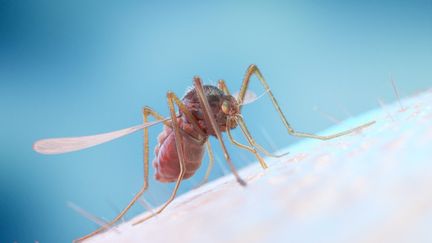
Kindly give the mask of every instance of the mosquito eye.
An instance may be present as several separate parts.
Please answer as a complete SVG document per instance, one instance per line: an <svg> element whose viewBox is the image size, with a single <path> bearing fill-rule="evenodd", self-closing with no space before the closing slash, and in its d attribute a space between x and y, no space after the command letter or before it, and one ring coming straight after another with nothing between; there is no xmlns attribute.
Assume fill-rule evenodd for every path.
<svg viewBox="0 0 432 243"><path fill-rule="evenodd" d="M229 103L226 101L225 100L222 104L221 108L224 113L227 114L229 113Z"/></svg>

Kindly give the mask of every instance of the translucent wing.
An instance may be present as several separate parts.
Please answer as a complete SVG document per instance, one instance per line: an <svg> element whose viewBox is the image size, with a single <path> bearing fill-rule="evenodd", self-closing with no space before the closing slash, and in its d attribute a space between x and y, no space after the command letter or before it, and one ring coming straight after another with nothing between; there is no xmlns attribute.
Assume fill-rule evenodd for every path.
<svg viewBox="0 0 432 243"><path fill-rule="evenodd" d="M94 135L77 137L59 138L44 139L37 141L33 144L33 149L37 152L43 154L58 154L76 151L88 148L119 138L138 131L143 129L163 122L169 120L169 118L160 121L150 122L135 126L111 132Z"/></svg>
<svg viewBox="0 0 432 243"><path fill-rule="evenodd" d="M242 105L246 105L254 102L263 96L267 92L265 92L260 95L259 96L252 91L247 90ZM233 97L237 100L238 100L239 92L240 91L233 93Z"/></svg>

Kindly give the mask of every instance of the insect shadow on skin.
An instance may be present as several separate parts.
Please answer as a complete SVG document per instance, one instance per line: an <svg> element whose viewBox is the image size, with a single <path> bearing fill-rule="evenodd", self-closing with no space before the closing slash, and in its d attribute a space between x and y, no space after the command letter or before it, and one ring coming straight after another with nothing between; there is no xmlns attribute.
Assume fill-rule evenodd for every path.
<svg viewBox="0 0 432 243"><path fill-rule="evenodd" d="M112 226L123 217L123 216L142 195L148 189L149 165L149 143L148 128L159 123L164 123L164 129L158 137L158 143L155 149L155 157L152 163L156 171L155 176L158 181L167 183L176 182L173 192L167 201L153 213L132 224L136 225L160 213L172 202L183 179L191 177L200 166L206 146L211 159L204 180L206 180L213 165L213 153L208 138L212 136L216 137L223 151L224 157L237 181L241 186L246 186L246 182L240 177L232 162L222 137L222 132L226 132L231 143L254 154L263 169L268 167L259 152L272 157L278 157L282 155L273 155L256 142L249 131L241 114L242 106L247 103L246 99L251 78L254 74L263 86L287 131L291 135L299 137L327 140L348 134L371 125L376 121L369 122L351 129L327 136L322 136L295 131L285 117L277 101L260 71L256 65L250 65L245 74L239 93L235 97L231 95L224 81L220 79L217 87L213 85L203 85L201 78L197 76L194 77L194 87L188 90L182 99L178 98L173 92L167 92L167 99L171 117L165 118L150 107L144 107L143 112L144 124L104 134L80 137L46 139L37 141L33 147L35 151L45 154L57 154L75 151L98 145L143 129L144 133L144 182L141 188L126 207L111 221L95 231L76 240L78 242L89 238L103 231ZM249 144L243 144L235 140L231 134L230 130L239 127ZM149 123L148 116L152 116L157 120ZM176 114L176 105L179 111Z"/></svg>

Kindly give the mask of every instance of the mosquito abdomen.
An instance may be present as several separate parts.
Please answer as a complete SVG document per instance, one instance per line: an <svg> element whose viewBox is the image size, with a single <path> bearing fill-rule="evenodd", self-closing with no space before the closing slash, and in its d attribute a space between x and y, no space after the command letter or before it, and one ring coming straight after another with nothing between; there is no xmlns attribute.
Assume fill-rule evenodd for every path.
<svg viewBox="0 0 432 243"><path fill-rule="evenodd" d="M163 130L158 137L158 143L155 149L155 157L153 161L153 165L155 169L155 179L161 182L174 182L177 180L180 173L180 166L175 139L175 135L171 127L167 126L164 126ZM205 147L203 146L207 139L207 137L201 141L193 139L187 135L182 136L182 142L186 169L183 179L186 179L192 176L197 171L201 164L203 158ZM185 132L189 134L194 132L192 128L189 124L185 124L180 117L178 121L180 128Z"/></svg>

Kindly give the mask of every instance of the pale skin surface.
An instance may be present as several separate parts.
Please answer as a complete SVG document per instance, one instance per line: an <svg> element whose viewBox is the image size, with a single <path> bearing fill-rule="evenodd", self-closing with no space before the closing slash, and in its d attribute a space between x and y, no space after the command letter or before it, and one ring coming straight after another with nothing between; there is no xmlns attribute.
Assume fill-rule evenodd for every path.
<svg viewBox="0 0 432 243"><path fill-rule="evenodd" d="M227 127L229 128L231 124L237 123L249 144L245 145L238 142L233 138L228 128L227 133L230 142L238 147L246 150L255 155L264 170L269 167L257 151L259 151L268 156L279 157L283 155L274 155L270 153L255 141L249 131L240 113L243 102L252 76L255 75L264 87L289 134L293 136L327 140L345 135L366 127L372 125L375 121L370 122L351 129L327 136L322 136L295 131L287 121L278 103L272 93L267 83L256 65L251 65L247 70L246 74L243 80L237 100L239 105L237 114L227 114ZM201 135L205 135L200 129L196 120L178 97L173 92L168 92L167 97L170 114L171 126L165 118L149 107L143 109L144 124L148 124L148 116L151 115L158 121L162 122L166 125L172 127L175 134L175 139L180 165L180 171L173 191L170 197L156 212L141 219L135 222L134 225L138 224L145 221L162 212L174 199L185 173L185 163L183 154L187 151L182 151L182 136L184 133L179 127L176 118L176 114L175 105L183 113ZM202 82L200 78L196 76L194 79L194 87L197 93L204 115L206 122L213 130L223 150L225 159L229 166L232 173L240 185L245 186L246 182L239 176L237 171L232 162L223 140L222 135L210 107L209 103L205 94ZM78 242L85 240L105 230L118 222L142 195L148 189L149 163L149 147L148 126L144 126L144 181L143 185L127 206L110 222L91 233L76 240ZM207 146L209 152L210 162L204 180L205 182L208 178L213 162L213 154L208 141ZM230 93L224 81L220 79L218 87L228 96ZM226 107L220 107L225 112Z"/></svg>

